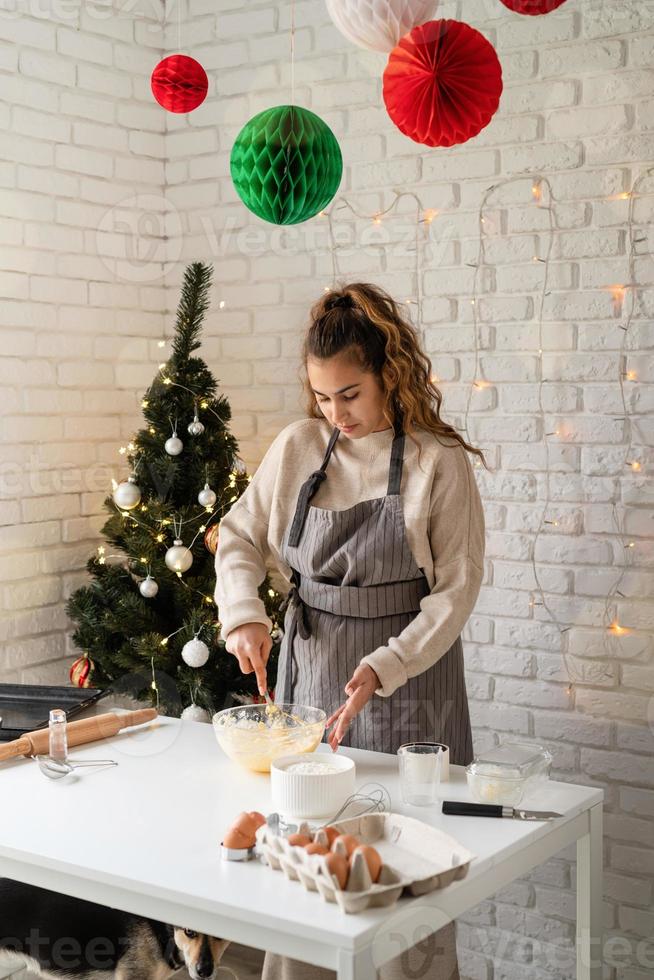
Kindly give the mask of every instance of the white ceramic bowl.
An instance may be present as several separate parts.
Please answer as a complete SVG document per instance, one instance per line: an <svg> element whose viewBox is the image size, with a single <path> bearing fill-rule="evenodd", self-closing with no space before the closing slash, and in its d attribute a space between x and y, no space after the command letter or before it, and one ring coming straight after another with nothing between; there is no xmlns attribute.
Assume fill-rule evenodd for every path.
<svg viewBox="0 0 654 980"><path fill-rule="evenodd" d="M274 809L285 817L295 817L305 819L334 816L355 789L355 765L352 759L343 754L314 753L286 755L273 760L271 764L271 795ZM296 764L302 764L304 768L311 766L325 767L322 771L310 772L291 772L288 768Z"/></svg>

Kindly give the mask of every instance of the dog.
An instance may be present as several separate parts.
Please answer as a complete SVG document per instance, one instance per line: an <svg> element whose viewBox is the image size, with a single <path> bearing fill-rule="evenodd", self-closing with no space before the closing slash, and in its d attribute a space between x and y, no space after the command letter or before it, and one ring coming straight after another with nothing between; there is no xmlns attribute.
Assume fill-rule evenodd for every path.
<svg viewBox="0 0 654 980"><path fill-rule="evenodd" d="M213 980L229 940L214 938L187 928L170 925L5 878L0 878L0 964L22 960L22 966L48 980L164 980L185 966L192 980Z"/></svg>

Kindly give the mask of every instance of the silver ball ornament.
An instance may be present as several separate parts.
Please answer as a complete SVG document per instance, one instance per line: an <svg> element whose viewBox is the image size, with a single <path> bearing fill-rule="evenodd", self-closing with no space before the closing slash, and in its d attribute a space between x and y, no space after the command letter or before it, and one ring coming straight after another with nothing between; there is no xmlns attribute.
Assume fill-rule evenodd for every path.
<svg viewBox="0 0 654 980"><path fill-rule="evenodd" d="M191 423L188 424L187 430L191 436L198 436L202 435L205 430L205 426L199 419L197 415L196 415Z"/></svg>
<svg viewBox="0 0 654 980"><path fill-rule="evenodd" d="M123 510L130 510L135 508L139 503L141 499L141 491L135 481L135 476L130 476L127 481L122 482L113 490L112 498L117 507Z"/></svg>
<svg viewBox="0 0 654 980"><path fill-rule="evenodd" d="M198 668L205 665L209 657L209 650L206 644L196 637L188 641L182 649L182 657L187 665L194 668Z"/></svg>
<svg viewBox="0 0 654 980"><path fill-rule="evenodd" d="M157 595L159 588L158 584L153 577L149 575L139 583L139 590L142 596L149 599L153 598Z"/></svg>
<svg viewBox="0 0 654 980"><path fill-rule="evenodd" d="M193 555L189 548L185 547L180 539L175 539L173 546L167 549L165 556L165 561L166 565L171 571L178 572L185 572L191 567L193 560Z"/></svg>
<svg viewBox="0 0 654 980"><path fill-rule="evenodd" d="M198 503L204 507L213 507L217 499L217 495L210 487L208 483L205 483L204 489L200 491L198 495Z"/></svg>
<svg viewBox="0 0 654 980"><path fill-rule="evenodd" d="M178 456L183 450L183 442L175 434L166 440L165 445L165 451L172 456Z"/></svg>
<svg viewBox="0 0 654 980"><path fill-rule="evenodd" d="M210 722L211 718L209 712L197 704L193 703L184 709L181 714L181 719L197 722Z"/></svg>

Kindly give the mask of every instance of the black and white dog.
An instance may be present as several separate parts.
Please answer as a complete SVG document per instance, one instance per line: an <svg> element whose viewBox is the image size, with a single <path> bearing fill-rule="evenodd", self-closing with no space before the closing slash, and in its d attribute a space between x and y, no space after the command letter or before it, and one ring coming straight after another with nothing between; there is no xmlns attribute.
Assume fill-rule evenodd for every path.
<svg viewBox="0 0 654 980"><path fill-rule="evenodd" d="M213 980L221 959L230 941L212 937L181 927L177 927L0 877L0 964L19 961L31 971L51 980L159 980L165 980L182 967L186 967L192 980Z"/></svg>

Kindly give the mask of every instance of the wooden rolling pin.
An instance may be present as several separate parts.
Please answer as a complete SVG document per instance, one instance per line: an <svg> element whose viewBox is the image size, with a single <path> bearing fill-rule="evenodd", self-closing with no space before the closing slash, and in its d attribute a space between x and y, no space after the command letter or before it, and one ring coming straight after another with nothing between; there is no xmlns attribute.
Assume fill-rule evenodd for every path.
<svg viewBox="0 0 654 980"><path fill-rule="evenodd" d="M93 742L114 736L123 729L139 725L152 720L158 716L157 708L145 708L120 714L108 713L77 721L67 723L67 738L69 747ZM24 734L18 739L0 746L0 763L21 755L28 756L49 753L49 729L45 728L34 732Z"/></svg>

